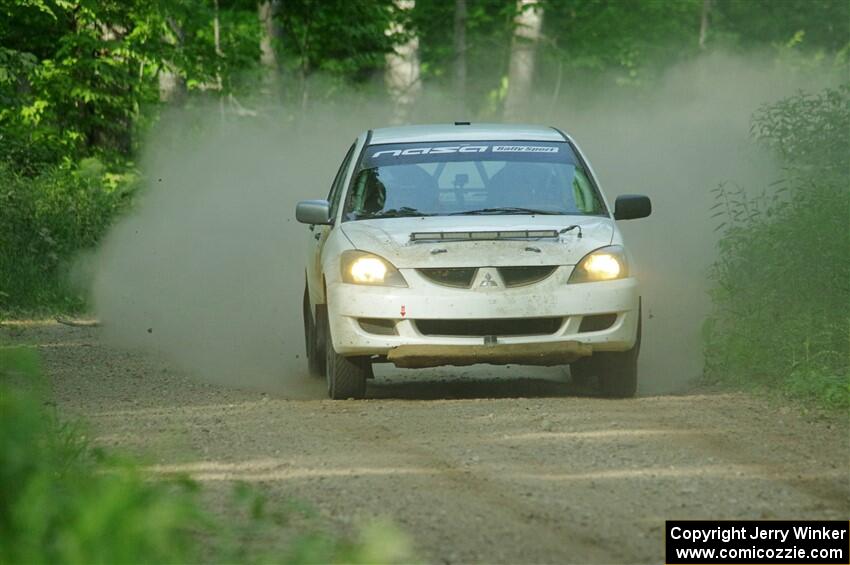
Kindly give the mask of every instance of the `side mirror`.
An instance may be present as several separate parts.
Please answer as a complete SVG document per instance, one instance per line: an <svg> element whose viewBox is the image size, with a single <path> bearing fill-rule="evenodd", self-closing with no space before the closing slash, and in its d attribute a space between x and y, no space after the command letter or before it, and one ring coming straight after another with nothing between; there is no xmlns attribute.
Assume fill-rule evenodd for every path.
<svg viewBox="0 0 850 565"><path fill-rule="evenodd" d="M307 200L299 202L296 207L296 218L299 223L312 224L326 225L331 224L330 213L330 203L326 200Z"/></svg>
<svg viewBox="0 0 850 565"><path fill-rule="evenodd" d="M649 197L642 195L623 195L618 197L615 202L614 215L614 220L624 220L644 218L650 215L652 210L652 206Z"/></svg>

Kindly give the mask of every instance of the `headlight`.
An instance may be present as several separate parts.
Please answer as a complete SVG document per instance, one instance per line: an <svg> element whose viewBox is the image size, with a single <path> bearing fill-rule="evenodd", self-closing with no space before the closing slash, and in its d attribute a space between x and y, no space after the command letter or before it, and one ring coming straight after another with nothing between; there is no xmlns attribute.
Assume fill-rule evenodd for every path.
<svg viewBox="0 0 850 565"><path fill-rule="evenodd" d="M341 270L343 282L355 284L404 287L408 286L405 280L398 270L388 261L376 255L360 251L351 250L343 252L341 259Z"/></svg>
<svg viewBox="0 0 850 565"><path fill-rule="evenodd" d="M613 280L628 277L628 266L624 250L621 246L615 245L598 249L586 255L575 267L569 279L568 283L580 283Z"/></svg>

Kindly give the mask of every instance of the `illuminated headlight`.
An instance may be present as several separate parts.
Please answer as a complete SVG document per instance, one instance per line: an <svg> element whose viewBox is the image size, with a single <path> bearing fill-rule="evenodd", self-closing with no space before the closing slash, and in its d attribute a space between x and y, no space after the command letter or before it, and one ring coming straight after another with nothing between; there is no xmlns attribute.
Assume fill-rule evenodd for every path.
<svg viewBox="0 0 850 565"><path fill-rule="evenodd" d="M628 266L623 247L614 245L598 249L586 255L575 267L568 282L573 283L580 283L613 280L628 277Z"/></svg>
<svg viewBox="0 0 850 565"><path fill-rule="evenodd" d="M343 253L341 259L341 270L343 282L354 284L388 286L404 287L408 286L405 280L398 270L388 261L376 255L359 251L350 250Z"/></svg>

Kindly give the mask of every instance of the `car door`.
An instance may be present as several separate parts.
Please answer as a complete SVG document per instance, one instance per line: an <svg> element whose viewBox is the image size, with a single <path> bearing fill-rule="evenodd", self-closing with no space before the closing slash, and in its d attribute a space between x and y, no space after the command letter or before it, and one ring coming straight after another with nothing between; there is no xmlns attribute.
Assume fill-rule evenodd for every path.
<svg viewBox="0 0 850 565"><path fill-rule="evenodd" d="M322 275L321 268L321 252L333 225L309 225L311 248L307 271L308 285L312 304L324 303L324 297L321 288ZM335 177L327 198L331 206L331 218L334 218L339 204L340 195L343 191L348 169L355 152L356 142L349 149Z"/></svg>

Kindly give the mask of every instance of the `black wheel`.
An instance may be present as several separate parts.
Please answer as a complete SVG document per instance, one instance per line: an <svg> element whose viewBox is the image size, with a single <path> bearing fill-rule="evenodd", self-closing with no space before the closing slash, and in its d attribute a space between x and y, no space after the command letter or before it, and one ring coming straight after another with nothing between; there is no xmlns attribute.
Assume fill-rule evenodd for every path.
<svg viewBox="0 0 850 565"><path fill-rule="evenodd" d="M310 303L308 290L305 285L303 304L303 317L305 340L305 345L308 368L308 371L311 376L318 377L324 376L325 372L325 358L323 348L324 339L323 336L323 329L313 315Z"/></svg>
<svg viewBox="0 0 850 565"><path fill-rule="evenodd" d="M633 348L627 351L619 352L598 352L589 357L582 358L570 364L570 374L574 383L582 387L588 387L592 385L595 377L597 377L601 396L612 398L627 398L635 396L637 389L637 363L641 341L641 318L639 309L639 317L636 342Z"/></svg>
<svg viewBox="0 0 850 565"><path fill-rule="evenodd" d="M600 389L602 395L611 398L629 398L635 396L637 389L638 370L637 365L641 341L641 321L639 312L639 317L636 342L633 348L627 351L619 352L606 352L598 354Z"/></svg>
<svg viewBox="0 0 850 565"><path fill-rule="evenodd" d="M595 372L592 361L592 357L589 358L585 357L574 362L569 365L570 369L570 376L573 383L578 386L584 388L590 387L594 381Z"/></svg>
<svg viewBox="0 0 850 565"><path fill-rule="evenodd" d="M325 364L329 398L335 399L344 399L351 398L360 399L365 396L366 386L366 380L372 376L372 368L370 356L358 356L348 357L337 354L334 349L329 326L327 322L327 316L325 312L325 326L327 330L325 344Z"/></svg>

